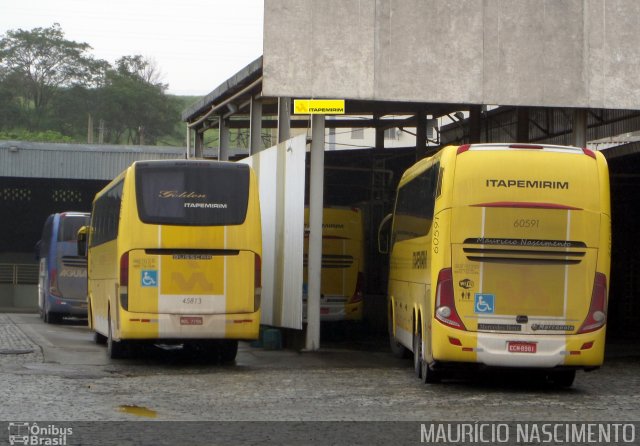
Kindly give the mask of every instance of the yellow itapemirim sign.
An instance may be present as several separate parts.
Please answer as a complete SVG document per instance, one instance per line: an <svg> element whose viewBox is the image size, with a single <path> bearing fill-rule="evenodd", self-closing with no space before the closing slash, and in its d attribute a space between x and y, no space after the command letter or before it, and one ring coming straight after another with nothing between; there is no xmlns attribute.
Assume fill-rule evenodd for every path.
<svg viewBox="0 0 640 446"><path fill-rule="evenodd" d="M344 100L340 100L334 99L330 100L294 99L294 114L345 114L345 109Z"/></svg>

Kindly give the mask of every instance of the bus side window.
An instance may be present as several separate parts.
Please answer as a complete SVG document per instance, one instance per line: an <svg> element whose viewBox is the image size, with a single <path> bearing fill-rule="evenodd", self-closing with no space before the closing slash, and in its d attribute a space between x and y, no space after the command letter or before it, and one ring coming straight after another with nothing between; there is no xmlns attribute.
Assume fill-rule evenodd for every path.
<svg viewBox="0 0 640 446"><path fill-rule="evenodd" d="M436 163L410 181L400 188L397 195L392 238L392 246L395 242L424 236L428 234L431 228L433 218L440 165Z"/></svg>

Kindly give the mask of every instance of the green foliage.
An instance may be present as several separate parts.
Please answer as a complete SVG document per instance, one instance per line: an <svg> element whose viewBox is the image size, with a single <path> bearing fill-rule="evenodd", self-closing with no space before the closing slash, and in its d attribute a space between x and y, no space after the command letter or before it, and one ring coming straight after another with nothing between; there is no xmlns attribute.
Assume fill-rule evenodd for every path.
<svg viewBox="0 0 640 446"><path fill-rule="evenodd" d="M64 135L58 132L50 130L39 132L32 132L22 129L17 129L10 131L0 131L0 140L18 140L38 142L63 143L70 143L74 142L73 138Z"/></svg>
<svg viewBox="0 0 640 446"><path fill-rule="evenodd" d="M33 140L54 142L86 142L89 123L93 122L94 141L98 141L98 133L104 143L152 145L161 142L170 141L177 145L184 146L185 128L179 113L185 106L183 99L165 94L168 85L161 82L161 74L155 63L139 55L123 56L112 67L105 61L95 59L87 52L92 48L87 44L66 40L59 24L46 28L35 28L29 31L13 30L0 37L0 133L0 138Z"/></svg>

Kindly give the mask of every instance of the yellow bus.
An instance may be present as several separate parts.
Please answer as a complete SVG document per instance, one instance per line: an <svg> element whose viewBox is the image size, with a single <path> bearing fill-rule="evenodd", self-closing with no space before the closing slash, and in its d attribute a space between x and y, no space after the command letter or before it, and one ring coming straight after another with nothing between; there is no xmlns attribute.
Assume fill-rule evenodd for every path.
<svg viewBox="0 0 640 446"><path fill-rule="evenodd" d="M436 382L463 365L536 369L557 386L572 386L577 369L592 370L603 364L611 248L611 222L608 169L603 155L586 149L561 146L525 144L473 144L446 147L432 157L421 160L407 170L399 183L391 228L388 308L391 346L395 354L413 352L415 373L425 382Z"/></svg>
<svg viewBox="0 0 640 446"><path fill-rule="evenodd" d="M126 356L134 344L145 342L166 344L179 343L227 361L235 359L239 340L258 339L260 319L261 271L261 222L256 176L249 166L242 164L195 160L136 161L95 196L90 226L79 233L79 246L83 244L83 232L88 232L88 315L90 328L95 332L96 342L106 343L109 356L113 358Z"/></svg>
<svg viewBox="0 0 640 446"><path fill-rule="evenodd" d="M362 321L363 309L364 261L364 248L362 212L357 208L351 208L325 207L323 211L322 246L320 321ZM307 263L309 210L305 207L304 273L303 298L306 303L307 291Z"/></svg>

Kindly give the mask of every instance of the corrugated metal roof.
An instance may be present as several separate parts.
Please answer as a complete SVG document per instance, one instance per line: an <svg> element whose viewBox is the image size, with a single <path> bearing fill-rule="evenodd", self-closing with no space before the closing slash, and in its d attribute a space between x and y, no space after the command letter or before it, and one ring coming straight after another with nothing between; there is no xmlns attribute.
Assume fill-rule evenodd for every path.
<svg viewBox="0 0 640 446"><path fill-rule="evenodd" d="M180 159L185 158L186 149L174 147L97 145L40 143L21 141L0 141L0 177L22 177L109 180L116 176L135 161L140 160L167 159Z"/></svg>

